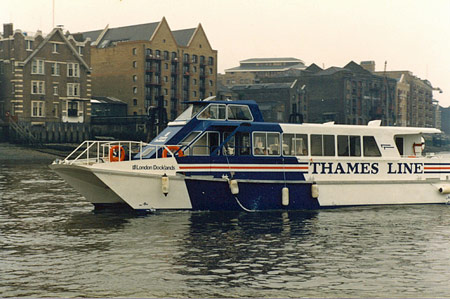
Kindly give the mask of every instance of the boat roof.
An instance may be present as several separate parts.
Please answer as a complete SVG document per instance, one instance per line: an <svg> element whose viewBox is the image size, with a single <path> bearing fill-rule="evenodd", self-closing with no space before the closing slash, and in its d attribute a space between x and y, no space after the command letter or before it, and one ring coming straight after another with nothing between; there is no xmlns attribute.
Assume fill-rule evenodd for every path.
<svg viewBox="0 0 450 299"><path fill-rule="evenodd" d="M196 104L207 105L212 103L217 104L227 104L246 105L257 105L256 101L252 100L241 100L237 101L225 100L196 100L192 101L186 101L182 103L187 104Z"/></svg>
<svg viewBox="0 0 450 299"><path fill-rule="evenodd" d="M322 124L309 123L297 124L292 124L288 123L286 124L279 124L283 127L283 132L287 133L292 132L292 133L297 132L300 127L308 130L308 132L315 133L320 133L322 134L327 132L340 133L345 133L372 134L376 132L380 133L396 135L403 135L426 134L436 134L443 133L438 129L434 128L416 127L400 127L392 126L366 125L354 125L326 123Z"/></svg>

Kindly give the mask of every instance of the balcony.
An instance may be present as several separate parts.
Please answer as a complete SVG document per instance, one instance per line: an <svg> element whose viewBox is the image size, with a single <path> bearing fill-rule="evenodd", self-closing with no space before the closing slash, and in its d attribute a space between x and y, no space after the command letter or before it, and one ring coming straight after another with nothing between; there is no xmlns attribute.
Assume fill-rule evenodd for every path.
<svg viewBox="0 0 450 299"><path fill-rule="evenodd" d="M162 59L161 55L157 55L149 54L150 55L146 55L146 59L149 60L162 60Z"/></svg>
<svg viewBox="0 0 450 299"><path fill-rule="evenodd" d="M162 84L161 80L146 80L145 83L146 85L153 86L162 86Z"/></svg>
<svg viewBox="0 0 450 299"><path fill-rule="evenodd" d="M160 72L158 68L154 67L147 67L146 70L147 73L152 73L156 72L158 73Z"/></svg>

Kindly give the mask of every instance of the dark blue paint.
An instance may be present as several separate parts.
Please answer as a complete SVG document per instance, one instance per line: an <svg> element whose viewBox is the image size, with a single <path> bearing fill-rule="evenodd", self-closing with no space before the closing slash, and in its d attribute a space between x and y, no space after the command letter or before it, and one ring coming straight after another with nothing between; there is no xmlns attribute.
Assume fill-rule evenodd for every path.
<svg viewBox="0 0 450 299"><path fill-rule="evenodd" d="M299 184L287 183L286 186L289 188L290 202L286 207L282 205L282 189L285 185L284 183L252 183L238 182L239 194L235 197L231 192L227 181L216 181L194 180L186 178L186 184L191 201L193 210L242 210L236 199L248 210L291 210L314 209L320 208L318 200L311 197L311 184Z"/></svg>

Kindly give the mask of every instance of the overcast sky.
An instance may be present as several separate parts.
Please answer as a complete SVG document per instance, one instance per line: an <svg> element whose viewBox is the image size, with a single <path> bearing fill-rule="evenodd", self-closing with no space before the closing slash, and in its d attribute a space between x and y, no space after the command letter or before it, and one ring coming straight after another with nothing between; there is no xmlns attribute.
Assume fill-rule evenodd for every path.
<svg viewBox="0 0 450 299"><path fill-rule="evenodd" d="M308 65L315 63L322 67L343 66L352 60L358 63L364 60L375 60L377 71L382 71L387 60L387 70L408 70L422 79L428 79L434 87L440 87L445 93L433 92L443 107L450 106L450 0L374 0L370 1L358 0L124 0L55 0L54 15L55 25L62 25L72 33L100 29L109 24L109 28L160 21L165 15L171 30L192 28L201 23L213 48L218 50L218 71L237 66L240 60L261 57L293 57L301 59ZM0 0L0 20L4 23L14 23L14 28L32 32L41 30L45 33L51 32L53 20L53 0Z"/></svg>

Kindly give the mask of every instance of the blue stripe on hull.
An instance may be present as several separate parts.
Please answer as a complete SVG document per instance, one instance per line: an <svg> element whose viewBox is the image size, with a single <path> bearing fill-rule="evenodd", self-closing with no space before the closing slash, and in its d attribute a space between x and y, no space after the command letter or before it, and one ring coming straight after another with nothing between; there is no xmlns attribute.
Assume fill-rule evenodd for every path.
<svg viewBox="0 0 450 299"><path fill-rule="evenodd" d="M272 171L261 172L247 171L249 172L241 171L237 171L233 174L235 179L241 179L264 180L284 180L291 181L289 180L304 181L305 179L304 174L308 172L295 171L297 172L290 171L292 172L270 172ZM212 176L215 178L221 178L224 176L231 177L231 171L205 171L203 172L182 172L187 176Z"/></svg>
<svg viewBox="0 0 450 299"><path fill-rule="evenodd" d="M193 210L243 210L239 203L246 209L251 210L290 210L317 209L320 207L317 199L311 198L311 184L286 184L289 189L289 206L282 206L282 189L285 185L284 183L252 183L238 182L239 194L235 197L231 192L227 182L215 181L193 180L185 179Z"/></svg>

